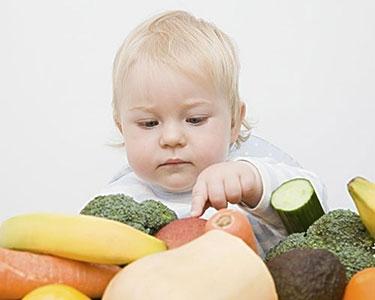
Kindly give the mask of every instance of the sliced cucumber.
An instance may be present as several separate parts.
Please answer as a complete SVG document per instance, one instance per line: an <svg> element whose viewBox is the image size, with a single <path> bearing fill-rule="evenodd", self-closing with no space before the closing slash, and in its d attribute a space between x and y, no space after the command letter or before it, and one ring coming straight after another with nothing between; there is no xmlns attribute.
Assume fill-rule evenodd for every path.
<svg viewBox="0 0 375 300"><path fill-rule="evenodd" d="M271 206L276 210L280 217L289 234L297 232L305 232L309 226L323 215L324 211L313 187L309 180L302 178L297 178L286 182L279 186L271 195Z"/></svg>

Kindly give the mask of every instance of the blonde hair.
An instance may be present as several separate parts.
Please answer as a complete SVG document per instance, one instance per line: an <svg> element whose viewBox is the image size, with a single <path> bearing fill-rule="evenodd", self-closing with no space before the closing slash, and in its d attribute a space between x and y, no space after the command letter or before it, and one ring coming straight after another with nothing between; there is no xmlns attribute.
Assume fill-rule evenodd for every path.
<svg viewBox="0 0 375 300"><path fill-rule="evenodd" d="M127 76L136 62L145 61L149 63L166 65L196 80L205 81L209 80L213 87L220 91L229 102L232 118L232 127L240 117L240 107L241 103L238 90L239 64L235 48L230 38L213 24L197 18L184 11L169 11L155 16L143 22L130 33L121 46L116 55L113 68L113 115L115 122L119 125L118 105L123 96L126 85ZM250 136L250 127L246 120L243 120L240 134L236 142L237 147Z"/></svg>

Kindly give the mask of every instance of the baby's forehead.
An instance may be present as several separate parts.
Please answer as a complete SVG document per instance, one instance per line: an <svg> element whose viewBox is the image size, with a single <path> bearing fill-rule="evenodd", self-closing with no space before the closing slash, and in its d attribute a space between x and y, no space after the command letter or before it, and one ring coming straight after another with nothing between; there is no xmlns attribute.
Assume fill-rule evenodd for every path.
<svg viewBox="0 0 375 300"><path fill-rule="evenodd" d="M133 65L126 78L125 91L125 96L135 96L149 98L155 96L161 96L168 95L178 97L183 97L186 95L192 95L197 97L218 94L218 92L209 79L202 74L192 74L190 70L186 71L160 64L155 64L139 63Z"/></svg>

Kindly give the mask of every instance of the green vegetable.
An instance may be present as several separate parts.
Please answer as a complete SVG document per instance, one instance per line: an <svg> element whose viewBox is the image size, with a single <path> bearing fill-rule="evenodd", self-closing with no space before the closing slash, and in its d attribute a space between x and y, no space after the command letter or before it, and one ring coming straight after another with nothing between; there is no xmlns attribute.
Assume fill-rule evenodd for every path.
<svg viewBox="0 0 375 300"><path fill-rule="evenodd" d="M323 209L312 185L307 179L301 178L297 178L286 182L279 186L271 195L271 205L279 215L285 227L289 234L297 232L304 232L315 221L321 217L324 213Z"/></svg>
<svg viewBox="0 0 375 300"><path fill-rule="evenodd" d="M177 218L175 212L160 202L155 200L147 200L141 203L136 202L132 197L121 194L98 196L93 199L81 210L80 214L101 217L121 222L131 226L146 233L151 234L156 233L159 229Z"/></svg>
<svg viewBox="0 0 375 300"><path fill-rule="evenodd" d="M144 215L146 219L146 225L150 230L150 234L154 234L161 228L177 218L176 214L170 209L159 201L151 200L146 200L140 204Z"/></svg>
<svg viewBox="0 0 375 300"><path fill-rule="evenodd" d="M312 224L305 233L297 233L289 235L286 239L282 241L270 250L267 254L265 260L267 261L290 250L299 248L302 249L306 248L315 249L326 249L337 255L341 262L346 268L347 279L349 279L357 272L368 267L375 267L375 253L374 240L369 234L362 223L358 214L350 210L338 209L330 212L324 215Z"/></svg>

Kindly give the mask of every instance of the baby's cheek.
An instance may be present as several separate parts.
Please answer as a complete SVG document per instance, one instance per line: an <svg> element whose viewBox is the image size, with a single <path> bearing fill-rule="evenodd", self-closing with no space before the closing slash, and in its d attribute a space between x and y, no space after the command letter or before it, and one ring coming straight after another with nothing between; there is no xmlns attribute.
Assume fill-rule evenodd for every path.
<svg viewBox="0 0 375 300"><path fill-rule="evenodd" d="M215 140L212 140L209 144L204 147L201 147L201 152L200 154L202 163L207 166L217 163L225 161L227 157L229 146L227 143L224 143L219 139Z"/></svg>
<svg viewBox="0 0 375 300"><path fill-rule="evenodd" d="M127 151L127 155L129 164L136 173L141 174L147 173L152 167L152 158L147 150L143 147L142 149L136 149L138 150L132 149Z"/></svg>

